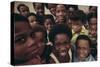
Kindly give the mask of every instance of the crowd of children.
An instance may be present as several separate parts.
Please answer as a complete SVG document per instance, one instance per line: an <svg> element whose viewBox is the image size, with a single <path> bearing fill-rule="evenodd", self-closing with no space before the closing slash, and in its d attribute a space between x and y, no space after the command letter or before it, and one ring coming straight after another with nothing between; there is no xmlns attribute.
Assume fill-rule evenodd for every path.
<svg viewBox="0 0 100 67"><path fill-rule="evenodd" d="M44 64L59 63L78 62L89 61L93 61L97 60L97 7L95 6L89 6L88 13L86 13L83 11L79 9L77 5L73 5L57 4L39 3L31 3L33 4L32 8L33 7L35 11L35 13L30 12L29 8L27 5L23 4L19 4L16 8L18 9L19 13L20 14L12 12L11 15L11 17L15 26L14 39L14 65L20 65L39 64ZM45 8L47 8L50 12L52 14L45 14ZM13 9L12 11L14 11Z"/></svg>

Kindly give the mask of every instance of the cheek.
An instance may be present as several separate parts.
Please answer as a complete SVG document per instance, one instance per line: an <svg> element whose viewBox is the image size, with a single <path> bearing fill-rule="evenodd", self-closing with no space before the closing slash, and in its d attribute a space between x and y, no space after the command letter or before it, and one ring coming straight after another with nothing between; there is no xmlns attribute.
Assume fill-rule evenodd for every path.
<svg viewBox="0 0 100 67"><path fill-rule="evenodd" d="M78 27L76 25L72 25L72 29L76 29Z"/></svg>
<svg viewBox="0 0 100 67"><path fill-rule="evenodd" d="M87 57L89 53L89 51L87 50L79 50L77 51L79 56L82 57Z"/></svg>
<svg viewBox="0 0 100 67"><path fill-rule="evenodd" d="M22 46L19 45L17 46L15 46L14 50L14 54L16 57L20 57L23 56L26 48L25 47L21 45Z"/></svg>
<svg viewBox="0 0 100 67"><path fill-rule="evenodd" d="M56 12L56 16L58 19L59 14L60 13Z"/></svg>
<svg viewBox="0 0 100 67"><path fill-rule="evenodd" d="M46 21L44 25L47 29L48 25L46 23Z"/></svg>
<svg viewBox="0 0 100 67"><path fill-rule="evenodd" d="M75 25L73 25L72 28L74 31L80 31L81 30L81 26Z"/></svg>
<svg viewBox="0 0 100 67"><path fill-rule="evenodd" d="M22 12L23 15L27 15L29 13L27 12Z"/></svg>
<svg viewBox="0 0 100 67"><path fill-rule="evenodd" d="M33 26L37 23L34 22L32 22L30 23L31 27L35 27Z"/></svg>
<svg viewBox="0 0 100 67"><path fill-rule="evenodd" d="M63 51L67 51L66 52L69 50L69 46L57 46L56 49L61 52Z"/></svg>
<svg viewBox="0 0 100 67"><path fill-rule="evenodd" d="M66 48L69 50L71 47L71 45L67 45Z"/></svg>
<svg viewBox="0 0 100 67"><path fill-rule="evenodd" d="M40 43L38 45L39 52L38 50L39 54L40 55L43 53L45 46L44 44Z"/></svg>

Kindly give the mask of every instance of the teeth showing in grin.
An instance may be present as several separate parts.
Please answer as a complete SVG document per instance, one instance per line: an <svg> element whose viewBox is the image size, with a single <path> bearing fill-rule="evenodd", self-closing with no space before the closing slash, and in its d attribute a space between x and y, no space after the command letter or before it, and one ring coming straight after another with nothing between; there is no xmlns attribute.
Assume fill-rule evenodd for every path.
<svg viewBox="0 0 100 67"><path fill-rule="evenodd" d="M60 54L61 56L65 56L66 54L66 52L61 52Z"/></svg>

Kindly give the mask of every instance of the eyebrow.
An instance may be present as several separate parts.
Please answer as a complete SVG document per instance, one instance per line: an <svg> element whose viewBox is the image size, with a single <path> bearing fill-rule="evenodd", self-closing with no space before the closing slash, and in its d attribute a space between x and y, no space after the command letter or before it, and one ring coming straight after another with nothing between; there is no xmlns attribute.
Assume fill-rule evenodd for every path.
<svg viewBox="0 0 100 67"><path fill-rule="evenodd" d="M22 37L28 34L30 34L34 32L32 31L28 31L26 32L17 33L19 34L15 35L15 39L17 37Z"/></svg>

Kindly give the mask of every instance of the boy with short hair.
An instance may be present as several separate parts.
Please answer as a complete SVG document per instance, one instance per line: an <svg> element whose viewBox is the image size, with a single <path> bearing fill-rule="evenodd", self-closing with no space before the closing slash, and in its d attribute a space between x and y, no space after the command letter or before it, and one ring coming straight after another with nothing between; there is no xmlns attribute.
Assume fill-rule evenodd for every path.
<svg viewBox="0 0 100 67"><path fill-rule="evenodd" d="M21 15L25 16L26 18L29 13L30 13L29 8L29 7L24 4L19 4L17 7L17 9Z"/></svg>
<svg viewBox="0 0 100 67"><path fill-rule="evenodd" d="M91 14L88 14L88 18L89 30L89 36L92 42L92 54L97 60L97 14L93 13L89 13Z"/></svg>
<svg viewBox="0 0 100 67"><path fill-rule="evenodd" d="M27 15L27 19L28 19L31 26L31 27L35 26L33 25L38 23L37 19L39 19L35 16L37 15L33 13L29 13L28 17Z"/></svg>
<svg viewBox="0 0 100 67"><path fill-rule="evenodd" d="M43 25L44 19L45 14L44 3L33 3L33 6L35 10L36 14L36 15L38 18L39 22L37 22L41 25Z"/></svg>
<svg viewBox="0 0 100 67"><path fill-rule="evenodd" d="M46 30L47 34L47 38L48 44L50 42L49 39L49 33L55 23L53 16L49 14L48 14L44 16L44 26Z"/></svg>
<svg viewBox="0 0 100 67"><path fill-rule="evenodd" d="M36 33L35 35L36 31L34 29L33 31L29 23L27 18L21 15L17 14L12 14L11 19L12 17L12 21L13 21L15 26L14 37L14 48L13 46L14 50L13 49L14 53L14 65L25 65L36 64L40 64L44 63L44 61L42 57L41 57L44 50L45 45L43 44L42 43L45 43L44 41L44 37L42 37L43 42L42 40L42 42L40 45L39 42L38 44L36 37Z"/></svg>
<svg viewBox="0 0 100 67"><path fill-rule="evenodd" d="M70 21L72 25L71 27L72 29L72 34L73 36L71 40L72 44L74 44L76 40L76 38L80 35L85 34L83 35L88 35L88 31L84 26L84 25L86 21L86 16L83 11L79 10L77 11L73 11L69 18Z"/></svg>
<svg viewBox="0 0 100 67"><path fill-rule="evenodd" d="M58 24L54 26L53 27L50 31L49 36L50 40L53 44L52 49L52 51L50 55L50 61L49 59L50 63L64 63L71 62L72 58L71 49L70 40L72 36L71 30L66 26L62 24Z"/></svg>
<svg viewBox="0 0 100 67"><path fill-rule="evenodd" d="M62 4L58 4L57 6L56 4L56 22L55 20L56 24L62 24L66 23L66 13L67 15L66 10L66 6Z"/></svg>
<svg viewBox="0 0 100 67"><path fill-rule="evenodd" d="M94 61L95 60L93 56L91 54L91 48L92 44L91 46L91 41L89 37L85 35L79 35L75 43L76 49L76 56L74 58L74 62L78 62L89 61Z"/></svg>

